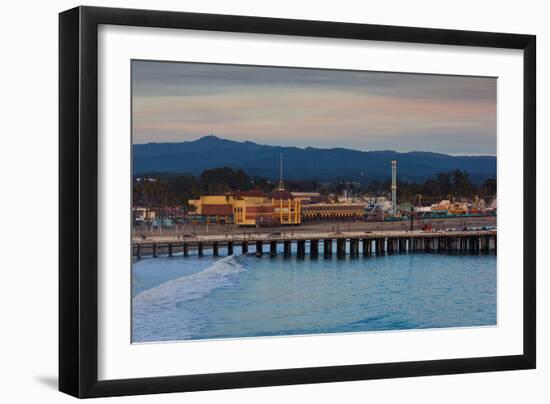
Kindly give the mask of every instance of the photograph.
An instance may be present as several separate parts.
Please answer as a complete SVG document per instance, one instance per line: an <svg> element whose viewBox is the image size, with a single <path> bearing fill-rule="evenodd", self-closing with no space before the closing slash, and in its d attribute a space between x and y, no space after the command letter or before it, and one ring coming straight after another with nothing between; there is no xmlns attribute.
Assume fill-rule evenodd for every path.
<svg viewBox="0 0 550 404"><path fill-rule="evenodd" d="M497 327L497 77L470 76L146 60L131 60L132 195L131 214L132 343L155 343L193 340L318 335L464 327Z"/></svg>

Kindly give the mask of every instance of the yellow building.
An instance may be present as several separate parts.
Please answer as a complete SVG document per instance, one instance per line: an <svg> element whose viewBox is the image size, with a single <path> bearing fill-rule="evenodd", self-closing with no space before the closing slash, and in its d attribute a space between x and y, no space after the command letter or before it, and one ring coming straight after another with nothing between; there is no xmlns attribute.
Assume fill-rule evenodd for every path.
<svg viewBox="0 0 550 404"><path fill-rule="evenodd" d="M271 226L295 224L300 224L301 218L300 201L294 199L288 191L277 189L268 197L263 191L251 191L235 192L222 195L203 195L198 199L188 201L195 208L195 213L208 223L232 223L245 226Z"/></svg>
<svg viewBox="0 0 550 404"><path fill-rule="evenodd" d="M234 198L235 198L233 207L234 223L243 226L271 226L275 224L274 217L274 209L272 204L263 191L246 191L244 192L238 192L234 193Z"/></svg>
<svg viewBox="0 0 550 404"><path fill-rule="evenodd" d="M303 206L301 210L302 212L302 219L305 221L311 221L350 220L359 220L364 218L365 214L365 204L349 203L320 203L318 204L312 204Z"/></svg>
<svg viewBox="0 0 550 404"><path fill-rule="evenodd" d="M230 194L224 194L222 195L204 195L199 198L201 199L193 200L189 200L189 204L195 208L195 214L204 217L207 223L233 223L233 213L234 197Z"/></svg>
<svg viewBox="0 0 550 404"><path fill-rule="evenodd" d="M293 196L289 191L282 189L277 189L272 192L271 204L274 208L274 218L280 225L292 225L301 223L301 200L293 197Z"/></svg>

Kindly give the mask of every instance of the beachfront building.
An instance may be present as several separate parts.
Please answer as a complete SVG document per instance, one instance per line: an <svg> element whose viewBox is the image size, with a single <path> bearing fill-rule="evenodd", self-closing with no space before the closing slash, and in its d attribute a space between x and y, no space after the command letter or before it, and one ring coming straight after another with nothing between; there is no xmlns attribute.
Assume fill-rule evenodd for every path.
<svg viewBox="0 0 550 404"><path fill-rule="evenodd" d="M314 204L304 205L301 210L302 212L302 221L336 221L359 220L365 219L365 204L355 203L320 203L318 204Z"/></svg>
<svg viewBox="0 0 550 404"><path fill-rule="evenodd" d="M234 199L233 211L234 219L234 223L243 226L272 226L275 224L274 219L274 208L270 200L268 200L267 195L261 191L245 191L233 193Z"/></svg>
<svg viewBox="0 0 550 404"><path fill-rule="evenodd" d="M277 189L272 192L271 199L271 203L274 209L274 220L283 225L295 225L301 223L301 200L297 199L288 191L284 189Z"/></svg>
<svg viewBox="0 0 550 404"><path fill-rule="evenodd" d="M204 195L196 200L189 200L189 204L195 208L194 217L201 222L221 224L228 223L233 223L233 213L234 197L230 194L223 194L219 195Z"/></svg>
<svg viewBox="0 0 550 404"><path fill-rule="evenodd" d="M266 226L289 225L298 225L301 221L301 203L287 191L283 189L276 189L270 196L262 191L240 191L219 195L203 195L198 199L188 201L195 209L195 215L201 222L222 224L227 223L233 223L242 226Z"/></svg>

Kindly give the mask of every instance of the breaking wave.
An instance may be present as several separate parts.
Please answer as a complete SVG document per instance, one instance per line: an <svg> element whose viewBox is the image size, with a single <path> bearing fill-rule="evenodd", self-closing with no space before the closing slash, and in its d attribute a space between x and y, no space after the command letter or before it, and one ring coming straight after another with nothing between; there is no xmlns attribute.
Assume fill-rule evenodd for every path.
<svg viewBox="0 0 550 404"><path fill-rule="evenodd" d="M133 342L160 341L184 339L189 339L205 326L204 320L197 314L185 308L184 302L203 298L216 289L233 284L235 275L245 270L232 255L218 261L214 264L201 272L174 279L140 293L133 298L132 311L133 309L132 336Z"/></svg>

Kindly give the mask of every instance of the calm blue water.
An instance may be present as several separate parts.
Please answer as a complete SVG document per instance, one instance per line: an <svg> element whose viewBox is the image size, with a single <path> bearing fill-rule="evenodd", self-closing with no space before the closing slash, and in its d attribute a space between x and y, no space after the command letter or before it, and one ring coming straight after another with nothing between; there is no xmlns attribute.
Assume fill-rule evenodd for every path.
<svg viewBox="0 0 550 404"><path fill-rule="evenodd" d="M291 258L286 260L280 253L276 258L247 256L237 255L223 258L203 257L143 259L133 264L133 342L140 342L305 334L491 325L496 325L496 255L456 255L421 253L324 260L320 244L320 258L316 260Z"/></svg>

